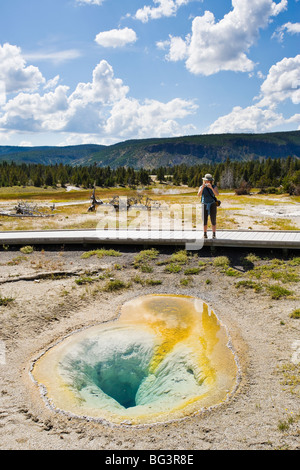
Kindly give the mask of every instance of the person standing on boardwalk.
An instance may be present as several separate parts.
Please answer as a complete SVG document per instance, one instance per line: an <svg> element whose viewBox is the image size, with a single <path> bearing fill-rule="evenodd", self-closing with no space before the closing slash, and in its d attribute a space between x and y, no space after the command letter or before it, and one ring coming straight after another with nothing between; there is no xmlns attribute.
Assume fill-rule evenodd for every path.
<svg viewBox="0 0 300 470"><path fill-rule="evenodd" d="M202 211L204 234L204 238L207 238L207 234L208 216L210 216L212 226L213 238L216 238L216 229L217 207L217 197L219 194L217 186L213 184L214 180L212 174L206 174L203 179L203 184L199 187L198 195L201 199L202 207Z"/></svg>

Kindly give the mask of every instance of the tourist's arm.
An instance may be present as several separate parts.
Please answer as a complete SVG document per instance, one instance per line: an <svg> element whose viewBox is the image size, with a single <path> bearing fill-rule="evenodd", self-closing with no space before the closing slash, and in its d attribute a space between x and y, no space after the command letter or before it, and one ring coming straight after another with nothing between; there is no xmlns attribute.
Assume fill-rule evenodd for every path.
<svg viewBox="0 0 300 470"><path fill-rule="evenodd" d="M201 187L200 185L197 196L200 197L201 197L205 186L206 185L202 185Z"/></svg>

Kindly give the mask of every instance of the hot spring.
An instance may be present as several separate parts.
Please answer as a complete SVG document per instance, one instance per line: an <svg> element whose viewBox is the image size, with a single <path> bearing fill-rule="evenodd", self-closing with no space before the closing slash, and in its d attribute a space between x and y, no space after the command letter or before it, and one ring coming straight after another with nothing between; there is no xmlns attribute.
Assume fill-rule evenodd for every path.
<svg viewBox="0 0 300 470"><path fill-rule="evenodd" d="M237 384L238 369L235 356L230 346L226 330L212 310L202 300L193 297L174 295L146 295L129 301L122 306L118 320L83 329L70 335L46 351L31 366L31 377L39 387L46 402L53 410L75 416L118 424L147 424L181 418L225 401L233 392Z"/></svg>

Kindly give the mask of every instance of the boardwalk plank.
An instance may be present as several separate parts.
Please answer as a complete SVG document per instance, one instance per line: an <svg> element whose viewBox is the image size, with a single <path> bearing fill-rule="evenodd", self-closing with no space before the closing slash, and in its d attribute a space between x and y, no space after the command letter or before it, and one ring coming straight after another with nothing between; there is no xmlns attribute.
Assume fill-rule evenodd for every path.
<svg viewBox="0 0 300 470"><path fill-rule="evenodd" d="M189 242L201 242L203 234L202 230L175 230L171 231L163 230L154 230L148 231L143 228L139 230L112 229L106 230L59 230L31 231L0 232L0 245L6 244L11 245L38 244L73 244L92 243L96 244L105 243L120 243L129 244L140 243L147 244L155 243L183 245ZM205 245L240 247L293 248L300 249L300 231L269 231L217 230L217 239L213 240L211 231L208 232L208 238L205 242Z"/></svg>

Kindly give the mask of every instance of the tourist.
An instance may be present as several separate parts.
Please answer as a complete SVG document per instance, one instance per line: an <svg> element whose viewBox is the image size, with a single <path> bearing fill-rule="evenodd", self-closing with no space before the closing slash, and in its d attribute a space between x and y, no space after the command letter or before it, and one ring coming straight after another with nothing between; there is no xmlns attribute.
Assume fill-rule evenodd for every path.
<svg viewBox="0 0 300 470"><path fill-rule="evenodd" d="M203 184L199 187L198 195L201 199L202 207L203 227L204 231L204 238L207 238L207 232L208 216L210 216L211 223L212 227L213 238L216 238L216 229L217 207L217 197L219 194L217 187L213 184L214 180L212 174L206 174L203 179Z"/></svg>

